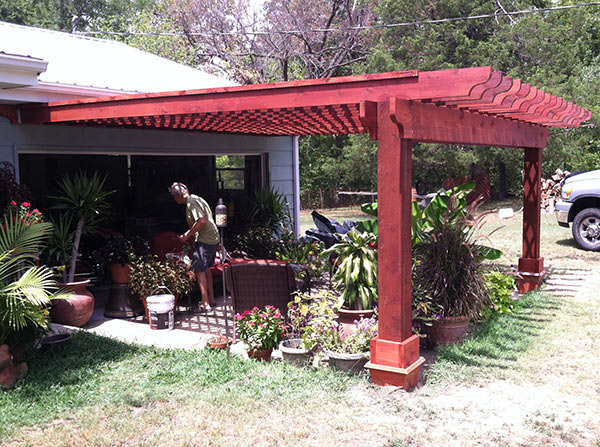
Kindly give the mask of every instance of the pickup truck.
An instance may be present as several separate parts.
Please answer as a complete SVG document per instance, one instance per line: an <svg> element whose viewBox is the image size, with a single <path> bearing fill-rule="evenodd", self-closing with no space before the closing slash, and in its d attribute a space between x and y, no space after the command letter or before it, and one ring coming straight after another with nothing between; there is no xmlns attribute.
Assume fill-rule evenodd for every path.
<svg viewBox="0 0 600 447"><path fill-rule="evenodd" d="M600 170L571 174L563 179L560 198L555 207L556 217L559 225L568 228L572 222L572 233L575 240L580 247L587 250L600 251Z"/></svg>

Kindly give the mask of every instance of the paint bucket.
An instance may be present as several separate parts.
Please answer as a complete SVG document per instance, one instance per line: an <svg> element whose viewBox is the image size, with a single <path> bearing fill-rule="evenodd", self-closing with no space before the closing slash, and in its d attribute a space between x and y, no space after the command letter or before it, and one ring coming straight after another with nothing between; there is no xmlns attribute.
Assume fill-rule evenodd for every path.
<svg viewBox="0 0 600 447"><path fill-rule="evenodd" d="M174 307L175 297L171 294L160 294L158 295L152 295L148 297L146 301L148 310L149 322L151 329L158 329L156 330L165 329L170 330L174 329L174 315L175 311Z"/></svg>

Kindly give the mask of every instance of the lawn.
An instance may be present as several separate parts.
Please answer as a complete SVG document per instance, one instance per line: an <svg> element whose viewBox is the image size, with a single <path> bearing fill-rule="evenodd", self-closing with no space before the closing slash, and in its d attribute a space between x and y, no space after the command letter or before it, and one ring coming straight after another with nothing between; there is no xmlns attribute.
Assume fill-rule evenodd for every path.
<svg viewBox="0 0 600 447"><path fill-rule="evenodd" d="M520 299L513 314L498 316L476 329L470 341L438 351L436 362L429 359L422 386L412 392L371 385L367 375L352 378L326 369L301 369L280 363L263 364L209 351L161 350L130 345L84 333L76 334L71 345L59 352L37 352L29 363L31 373L12 391L0 394L0 444L8 446L116 446L120 445L167 446L381 446L393 447L440 446L600 446L600 356L596 355L600 342L600 308L597 304L597 291L600 287L599 254L580 251L572 242L569 230L557 226L552 215L543 215L542 247L547 265L555 275L567 270L585 274L586 280L575 294L535 292ZM513 218L500 221L495 214L489 216L489 229L504 225L489 238L492 244L506 253L498 262L507 266L517 263L521 242L521 216L518 212ZM357 210L348 210L335 216L339 221L352 216ZM504 202L501 207L519 205Z"/></svg>

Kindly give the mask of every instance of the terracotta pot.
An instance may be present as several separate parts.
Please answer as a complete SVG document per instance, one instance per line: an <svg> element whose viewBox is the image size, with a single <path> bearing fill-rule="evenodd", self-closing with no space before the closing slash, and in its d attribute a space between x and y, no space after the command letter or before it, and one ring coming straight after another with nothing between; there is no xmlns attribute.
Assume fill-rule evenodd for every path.
<svg viewBox="0 0 600 447"><path fill-rule="evenodd" d="M446 345L456 343L465 336L469 328L469 323L470 319L467 317L443 317L433 323L430 331L431 341L434 346Z"/></svg>
<svg viewBox="0 0 600 447"><path fill-rule="evenodd" d="M300 366L305 366L310 363L312 349L304 348L303 340L300 337L295 339L291 339L283 340L278 347L282 354L283 360L290 363Z"/></svg>
<svg viewBox="0 0 600 447"><path fill-rule="evenodd" d="M209 346L213 349L224 349L231 345L232 341L233 341L231 337L219 336L211 336L207 341L208 346Z"/></svg>
<svg viewBox="0 0 600 447"><path fill-rule="evenodd" d="M374 309L360 310L353 310L342 308L338 312L338 321L342 326L344 331L344 335L347 336L355 332L356 328L356 323L354 323L362 318L371 318L374 314Z"/></svg>
<svg viewBox="0 0 600 447"><path fill-rule="evenodd" d="M90 281L86 281L67 283L59 283L60 287L73 293L70 297L63 299L52 300L52 305L50 311L50 317L53 322L70 326L81 327L88 323L94 310L94 306L95 302L93 294L86 288Z"/></svg>
<svg viewBox="0 0 600 447"><path fill-rule="evenodd" d="M255 359L259 361L269 362L271 361L272 347L271 349L255 350L249 350L248 352L248 356Z"/></svg>
<svg viewBox="0 0 600 447"><path fill-rule="evenodd" d="M331 351L327 351L327 355L329 359L329 365L335 369L344 372L356 374L364 370L364 367L368 360L368 359L363 353L353 354L342 353Z"/></svg>
<svg viewBox="0 0 600 447"><path fill-rule="evenodd" d="M112 279L113 283L118 284L128 284L130 281L130 269L129 264L121 265L123 264L112 264L110 267Z"/></svg>

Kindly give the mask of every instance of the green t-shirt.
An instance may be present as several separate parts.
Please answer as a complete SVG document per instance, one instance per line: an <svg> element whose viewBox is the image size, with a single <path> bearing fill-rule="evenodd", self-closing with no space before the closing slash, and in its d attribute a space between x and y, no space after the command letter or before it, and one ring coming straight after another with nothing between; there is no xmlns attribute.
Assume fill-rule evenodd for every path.
<svg viewBox="0 0 600 447"><path fill-rule="evenodd" d="M218 244L220 240L217 227L214 221L211 209L205 200L195 195L191 194L186 198L186 218L188 226L191 228L197 220L204 218L208 219L206 223L195 235L195 242L200 242L206 244Z"/></svg>

